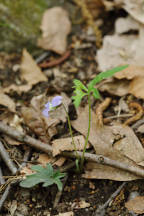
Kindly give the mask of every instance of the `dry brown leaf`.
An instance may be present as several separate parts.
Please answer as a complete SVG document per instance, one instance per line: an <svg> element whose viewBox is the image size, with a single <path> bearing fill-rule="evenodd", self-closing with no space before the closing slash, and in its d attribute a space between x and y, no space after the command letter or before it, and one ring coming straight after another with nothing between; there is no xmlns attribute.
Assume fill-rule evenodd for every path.
<svg viewBox="0 0 144 216"><path fill-rule="evenodd" d="M143 58L144 40L144 30L143 26L139 25L136 29L136 23L131 18L131 22L133 25L131 24L131 29L129 29L129 22L126 21L130 19L129 17L125 18L120 18L121 22L123 19L123 22L127 23L128 27L128 30L134 29L138 31L138 34L125 34L121 34L124 29L125 33L127 32L126 27L122 30L121 31L120 35L119 33L120 31L116 30L121 27L118 25L119 19L117 19L115 26L115 30L116 28L114 35L109 36L105 36L102 48L98 50L96 58L98 65L100 71L104 71L117 66L120 65L129 64L137 66L144 66Z"/></svg>
<svg viewBox="0 0 144 216"><path fill-rule="evenodd" d="M89 139L90 142L93 146L97 154L101 154L114 160L128 164L132 164L137 167L136 163L138 164L144 161L144 150L141 144L136 136L132 130L132 129L127 126L119 125L121 124L116 124L112 126L107 126L99 127L96 123L96 116L94 112L92 112L92 116L91 129ZM107 166L96 164L96 168L95 169L90 171L91 172L86 171L85 177L100 178L104 178L123 181L121 180L131 180L140 178L136 176L124 171L114 168ZM85 136L86 136L87 132L88 116L88 107L84 107L86 108L80 108L78 111L78 116L77 120L73 121L72 122L72 126L78 131ZM104 167L105 172L102 171L103 167ZM83 124L80 123L83 122Z"/></svg>
<svg viewBox="0 0 144 216"><path fill-rule="evenodd" d="M89 203L84 200L82 200L78 202L77 201L72 203L72 208L77 209L81 209L90 207L90 203Z"/></svg>
<svg viewBox="0 0 144 216"><path fill-rule="evenodd" d="M124 2L123 8L135 19L141 23L144 24L144 11L143 13L144 4L143 0L135 1L137 0L123 0Z"/></svg>
<svg viewBox="0 0 144 216"><path fill-rule="evenodd" d="M22 115L25 123L33 132L39 136L40 140L47 143L50 139L48 132L47 134L47 129L41 114L39 113L31 107L22 107L21 112Z"/></svg>
<svg viewBox="0 0 144 216"><path fill-rule="evenodd" d="M71 29L71 24L67 13L63 8L59 7L56 7L48 9L45 13L44 13L41 26L42 34L42 39L41 37L38 41L38 45L42 48L47 50L51 50L59 54L63 54L66 50L67 44L67 35L70 33Z"/></svg>
<svg viewBox="0 0 144 216"><path fill-rule="evenodd" d="M32 87L32 85L36 84L43 81L47 81L47 78L41 70L37 65L33 58L32 57L25 48L23 51L22 60L22 62L20 66L21 70L21 77L24 81L25 79L29 85L30 86Z"/></svg>
<svg viewBox="0 0 144 216"><path fill-rule="evenodd" d="M98 89L103 92L104 91L106 91L110 93L111 94L119 96L123 96L127 94L128 94L129 89L129 85L130 81L126 80L122 80L110 79L111 80L106 80Z"/></svg>
<svg viewBox="0 0 144 216"><path fill-rule="evenodd" d="M97 59L100 70L104 71L119 65L129 64L130 66L126 69L115 74L116 79L126 79L119 82L117 80L115 85L115 80L111 83L104 83L104 85L100 87L100 90L106 90L117 95L121 96L125 94L130 93L139 98L144 98L144 63L143 59L144 41L144 27L138 24L129 17L125 18L121 18L116 21L116 27L115 34L111 36L105 36L103 46L100 50L98 50L96 59ZM122 35L121 33L125 33L127 29L127 31L132 29L140 32L136 35L126 34ZM121 23L125 23L125 27L120 30L118 29L122 27ZM123 90L122 86L126 87ZM129 82L128 84L128 80L132 80ZM106 51L109 50L109 52Z"/></svg>
<svg viewBox="0 0 144 216"><path fill-rule="evenodd" d="M13 112L17 111L15 110L16 106L13 100L7 95L2 92L0 92L0 104L5 106L9 108L8 109L12 112Z"/></svg>
<svg viewBox="0 0 144 216"><path fill-rule="evenodd" d="M45 154L40 154L38 160L37 158L37 162L41 164L42 166L46 166L47 163L51 163L53 159L53 157L49 156L50 155L43 153Z"/></svg>
<svg viewBox="0 0 144 216"><path fill-rule="evenodd" d="M125 203L125 207L130 211L132 211L137 214L143 214L144 212L144 196L138 196L134 198L135 199L129 200L129 201Z"/></svg>
<svg viewBox="0 0 144 216"><path fill-rule="evenodd" d="M23 93L21 92L26 92L30 90L31 88L31 86L27 84L26 85L22 85L18 86L18 85L13 84L8 87L3 88L3 92L8 93L12 91L14 91L18 93L19 94Z"/></svg>
<svg viewBox="0 0 144 216"><path fill-rule="evenodd" d="M13 139L10 137L6 135L4 135L4 138L7 144L16 146L19 145L23 144L23 143Z"/></svg>
<svg viewBox="0 0 144 216"><path fill-rule="evenodd" d="M138 127L137 132L142 133L143 135L144 131L144 124L142 124L142 125Z"/></svg>
<svg viewBox="0 0 144 216"><path fill-rule="evenodd" d="M83 175L84 178L89 179L107 179L117 181L130 181L138 179L140 179L140 177L138 177L135 175L123 170L117 169L116 168L105 165L89 162L86 165L85 169L85 173ZM134 163L126 158L127 157L121 157L121 162L133 165L134 167L135 165L135 163Z"/></svg>
<svg viewBox="0 0 144 216"><path fill-rule="evenodd" d="M47 77L45 76L37 65L33 58L32 57L27 51L25 48L23 51L22 62L20 66L21 70L21 78L28 82L26 83L28 84L18 85L13 84L8 87L3 88L3 92L6 93L8 93L12 91L15 91L20 94L23 92L26 92L30 90L32 86L33 85L43 81L47 81Z"/></svg>
<svg viewBox="0 0 144 216"><path fill-rule="evenodd" d="M70 137L66 138L63 138L57 139L53 141L52 140L52 144L53 156L55 156L59 154L63 151L73 151L75 150L73 145L72 142L72 138ZM76 136L75 135L74 140L76 147L76 148L79 152L79 150L83 150L85 142L85 140L83 136ZM89 145L86 147L89 148Z"/></svg>
<svg viewBox="0 0 144 216"><path fill-rule="evenodd" d="M63 165L66 160L66 158L65 157L61 157L52 164L55 165L59 167L61 167Z"/></svg>
<svg viewBox="0 0 144 216"><path fill-rule="evenodd" d="M57 215L54 216L74 216L74 214L71 210L70 212L60 213Z"/></svg>

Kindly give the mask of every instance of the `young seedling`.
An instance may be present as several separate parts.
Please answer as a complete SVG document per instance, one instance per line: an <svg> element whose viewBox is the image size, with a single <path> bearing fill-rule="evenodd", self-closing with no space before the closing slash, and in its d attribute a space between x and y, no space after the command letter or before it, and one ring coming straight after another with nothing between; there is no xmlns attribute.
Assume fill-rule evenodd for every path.
<svg viewBox="0 0 144 216"><path fill-rule="evenodd" d="M74 102L73 102L76 108L78 108L80 104L83 97L86 96L88 97L88 104L89 114L88 126L87 135L85 141L85 143L82 156L81 158L80 167L81 171L83 168L84 160L84 156L88 142L89 137L90 133L91 121L91 97L90 97L92 94L95 99L99 99L100 97L100 95L98 89L95 88L95 85L104 79L105 79L112 76L117 72L122 70L128 67L128 65L124 65L126 66L122 66L114 68L111 70L105 71L107 72L102 72L96 76L93 80L89 82L87 86L86 86L79 80L76 79L72 82L74 82L74 87L73 85L74 90L74 94L75 94L72 98Z"/></svg>
<svg viewBox="0 0 144 216"><path fill-rule="evenodd" d="M62 183L60 179L64 177L66 174L59 171L54 171L52 166L49 162L49 164L47 164L45 168L40 165L34 165L30 168L34 171L36 171L36 173L29 175L25 179L20 182L20 185L21 187L30 188L40 183L44 183L42 185L43 187L47 187L51 185L56 184L59 190L61 191L62 189Z"/></svg>

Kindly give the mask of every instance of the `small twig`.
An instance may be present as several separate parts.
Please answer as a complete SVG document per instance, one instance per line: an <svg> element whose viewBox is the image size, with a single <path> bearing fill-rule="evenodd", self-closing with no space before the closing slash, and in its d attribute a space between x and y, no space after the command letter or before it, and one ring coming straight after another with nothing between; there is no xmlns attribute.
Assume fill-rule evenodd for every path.
<svg viewBox="0 0 144 216"><path fill-rule="evenodd" d="M26 166L27 162L29 159L31 153L31 149L29 148L27 148L24 155L23 160L23 161L20 166L18 170L19 171L24 167Z"/></svg>
<svg viewBox="0 0 144 216"><path fill-rule="evenodd" d="M102 155L93 154L89 153L85 153L85 160L92 161L100 164L107 165L117 168L127 171L136 175L144 178L144 169L139 166L135 164L135 166L133 165L129 165L122 162L116 161ZM21 132L17 131L11 127L1 122L0 123L0 131L5 133L10 136L20 141L24 142L29 145L33 147L43 151L49 154L52 154L52 147L48 144L37 140ZM62 152L61 155L67 157L76 158L76 156L77 156L75 152ZM77 151L78 156L81 157L82 157L82 152Z"/></svg>
<svg viewBox="0 0 144 216"><path fill-rule="evenodd" d="M62 172L65 172L72 168L76 165L75 161L74 161L70 163L69 164L64 166L59 169L61 173Z"/></svg>
<svg viewBox="0 0 144 216"><path fill-rule="evenodd" d="M138 120L142 117L144 112L143 111L143 107L139 104L135 102L131 102L129 105L129 108L136 109L137 112L136 115L133 116L124 122L124 125L128 125L132 124L132 123L137 121Z"/></svg>
<svg viewBox="0 0 144 216"><path fill-rule="evenodd" d="M63 180L63 183L62 190L57 192L56 196L54 201L53 208L56 208L61 198L63 190L65 186L66 182L68 178L68 175L66 175Z"/></svg>
<svg viewBox="0 0 144 216"><path fill-rule="evenodd" d="M4 203L7 198L8 195L10 191L11 185L9 184L5 190L0 200L0 211Z"/></svg>
<svg viewBox="0 0 144 216"><path fill-rule="evenodd" d="M5 182L5 180L4 180L1 167L0 168L0 184L4 184Z"/></svg>
<svg viewBox="0 0 144 216"><path fill-rule="evenodd" d="M2 207L9 194L11 187L11 185L14 183L9 183L6 189L5 190L5 191L2 196L0 200L0 211ZM25 152L23 159L26 161L27 159L28 161L31 152L30 148L28 148ZM21 168L27 163L25 162L21 164L20 168ZM14 182L16 183L15 184L20 181L18 180ZM20 169L17 170L20 171Z"/></svg>
<svg viewBox="0 0 144 216"><path fill-rule="evenodd" d="M2 158L4 162L5 162L9 169L12 173L13 174L15 174L17 172L17 168L16 167L10 158L8 154L1 141L0 142L0 155Z"/></svg>
<svg viewBox="0 0 144 216"><path fill-rule="evenodd" d="M48 51L43 53L41 55L35 59L35 62L38 64L44 60L44 59L50 55L50 52Z"/></svg>
<svg viewBox="0 0 144 216"><path fill-rule="evenodd" d="M19 141L27 144L33 147L43 151L49 154L51 154L52 150L52 147L46 143L39 141L17 130L16 130L13 128L7 125L1 121L0 122L0 131Z"/></svg>
<svg viewBox="0 0 144 216"><path fill-rule="evenodd" d="M55 60L49 62L45 62L38 65L42 68L46 68L55 66L60 64L66 60L67 59L68 59L71 53L70 50L68 50L63 54L64 55L59 58Z"/></svg>
<svg viewBox="0 0 144 216"><path fill-rule="evenodd" d="M126 182L125 182L121 184L118 188L110 197L103 205L100 205L94 213L93 216L105 216L106 214L105 215L105 210L108 206L111 201L119 194L122 189L126 184Z"/></svg>
<svg viewBox="0 0 144 216"><path fill-rule="evenodd" d="M123 118L125 118L133 116L133 114L119 114L121 115L117 115L109 116L103 119L105 121L112 119Z"/></svg>
<svg viewBox="0 0 144 216"><path fill-rule="evenodd" d="M107 98L100 104L99 105L96 110L96 119L98 126L102 127L103 125L103 111L109 106L111 102L111 98Z"/></svg>
<svg viewBox="0 0 144 216"><path fill-rule="evenodd" d="M144 124L144 118L139 120L131 126L132 129L136 129L137 128L141 125Z"/></svg>

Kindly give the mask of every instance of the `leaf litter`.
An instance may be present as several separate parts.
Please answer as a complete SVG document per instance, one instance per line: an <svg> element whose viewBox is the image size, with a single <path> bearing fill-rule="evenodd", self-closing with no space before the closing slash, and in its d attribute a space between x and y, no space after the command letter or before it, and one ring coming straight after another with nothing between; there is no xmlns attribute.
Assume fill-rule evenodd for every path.
<svg viewBox="0 0 144 216"><path fill-rule="evenodd" d="M53 150L53 157L50 157L46 154L39 153L36 162L44 167L48 163L61 167L67 160L59 155L62 151L74 151L71 138L66 136L58 138L58 126L62 124L64 126L67 121L66 115L61 107L55 110L48 119L41 115L45 103L51 100L53 96L58 95L57 82L55 85L56 92L52 96L49 91L43 93L39 92L32 96L30 101L26 102L25 105L19 102L15 103L12 98L5 94L14 91L21 95L30 92L33 87L41 82L55 82L56 77L52 80L48 80L47 73L42 72L26 49L23 52L22 62L20 66L20 85L13 84L8 87L1 88L2 95L5 100L0 99L0 104L6 106L12 115L13 120L7 116L5 120L10 125L26 131L41 140L47 144L50 140ZM130 17L117 19L115 26L115 31L114 35L104 37L103 47L97 51L96 58L100 72L120 64L131 64L127 69L116 74L115 77L105 81L97 87L102 91L106 91L119 96L126 96L128 94L132 94L136 97L144 99L143 90L143 73L144 67L142 59L143 41L143 27L137 21L143 22L142 16L136 17L135 12L136 6L130 11L132 0L127 2L123 1L125 6L122 6L134 19ZM142 144L130 127L123 124L119 121L112 120L110 125L100 124L96 113L92 112L92 126L90 134L89 142L93 147L96 153L124 163L132 165L135 167L139 166L144 166L144 152ZM55 8L47 10L44 15L41 27L43 34L38 43L45 49L54 51L59 54L63 54L67 48L67 37L72 28L66 11L61 8ZM120 169L97 163L87 162L83 176L84 178L99 179L109 179L119 181L129 181L141 178L140 177ZM82 150L84 143L84 137L86 137L88 118L88 111L87 107L80 107L77 114L77 119L72 121L73 130L76 135L74 136L77 146L77 150ZM57 26L53 24L54 16L57 10L66 17L61 16L67 24L67 28L63 30L60 26L61 18L56 21ZM90 206L90 203L83 200L71 203L78 208L86 208ZM62 89L60 93L64 99L64 103L68 112L71 101L70 97L65 94ZM120 104L116 112L129 113L129 110L125 103L126 97L124 97L124 105ZM49 32L50 26L48 26L47 17L51 16L52 22L48 23L56 28ZM29 162L24 171L26 175L31 172L30 164ZM53 31L58 33L55 38L51 36L49 41L47 39L49 33L52 35ZM60 75L64 67L54 67L54 71L58 70ZM58 213L61 215L73 215L73 212ZM131 30L136 30L138 34L126 34ZM137 208L141 199L139 199L133 206ZM12 140L7 139L3 136L8 144L12 144ZM142 133L143 129L139 128L137 132ZM20 107L18 115L15 114ZM1 115L2 120L5 117ZM52 14L48 15L48 11ZM136 210L141 212L144 210ZM135 210L128 207L131 210Z"/></svg>

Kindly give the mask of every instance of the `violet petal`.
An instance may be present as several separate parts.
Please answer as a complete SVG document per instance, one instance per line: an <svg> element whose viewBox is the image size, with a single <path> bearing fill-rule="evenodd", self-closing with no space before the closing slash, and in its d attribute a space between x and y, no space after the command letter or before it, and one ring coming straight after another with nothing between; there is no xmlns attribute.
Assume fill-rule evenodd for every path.
<svg viewBox="0 0 144 216"><path fill-rule="evenodd" d="M52 106L54 107L59 106L62 102L62 96L55 96L52 100Z"/></svg>
<svg viewBox="0 0 144 216"><path fill-rule="evenodd" d="M49 116L48 111L49 113L49 109L47 108L43 110L42 113L45 117L48 117Z"/></svg>

